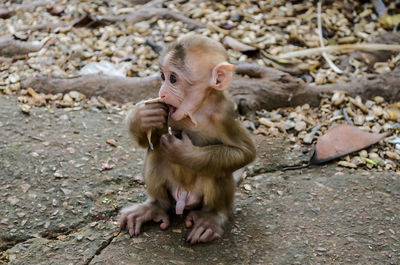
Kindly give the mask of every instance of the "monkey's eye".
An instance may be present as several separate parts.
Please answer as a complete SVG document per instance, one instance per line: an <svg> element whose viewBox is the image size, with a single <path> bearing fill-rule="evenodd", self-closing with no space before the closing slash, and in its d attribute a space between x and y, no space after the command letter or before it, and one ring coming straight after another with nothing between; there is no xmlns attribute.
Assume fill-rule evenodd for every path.
<svg viewBox="0 0 400 265"><path fill-rule="evenodd" d="M165 76L163 72L161 72L161 78L164 82L165 80Z"/></svg>
<svg viewBox="0 0 400 265"><path fill-rule="evenodd" d="M176 76L173 74L171 74L170 77L170 81L171 83L175 83L177 80Z"/></svg>

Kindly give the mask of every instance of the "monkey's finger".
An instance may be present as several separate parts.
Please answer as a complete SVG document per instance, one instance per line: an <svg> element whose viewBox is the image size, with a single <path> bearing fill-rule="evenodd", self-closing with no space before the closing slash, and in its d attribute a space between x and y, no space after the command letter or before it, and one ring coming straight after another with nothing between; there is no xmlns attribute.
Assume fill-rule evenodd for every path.
<svg viewBox="0 0 400 265"><path fill-rule="evenodd" d="M205 230L205 228L201 226L196 228L194 228L190 234L188 238L188 242L190 239L190 243L193 244L199 242L199 239L201 235L202 235Z"/></svg>
<svg viewBox="0 0 400 265"><path fill-rule="evenodd" d="M139 235L140 234L140 230L141 226L142 225L145 220L146 222L145 218L141 217L137 217L139 218L136 218L135 227L135 236Z"/></svg>
<svg viewBox="0 0 400 265"><path fill-rule="evenodd" d="M135 215L131 214L132 215L128 215L127 220L127 228L130 236L132 237L134 234L134 230L135 232L134 228L135 218L136 220Z"/></svg>
<svg viewBox="0 0 400 265"><path fill-rule="evenodd" d="M200 242L206 242L211 241L213 236L214 232L211 228L207 228L209 229L206 229L204 233L200 236L199 241Z"/></svg>
<svg viewBox="0 0 400 265"><path fill-rule="evenodd" d="M194 216L193 212L193 211L189 213L186 218L185 223L187 228L191 227L193 225L194 221L193 214Z"/></svg>
<svg viewBox="0 0 400 265"><path fill-rule="evenodd" d="M120 230L124 230L126 226L127 222L127 214L125 213L126 214L122 214L119 221L120 223Z"/></svg>
<svg viewBox="0 0 400 265"><path fill-rule="evenodd" d="M141 110L140 115L143 116L167 116L168 114L168 112L166 108L154 108L152 109L145 109Z"/></svg>
<svg viewBox="0 0 400 265"><path fill-rule="evenodd" d="M158 216L152 220L155 222L157 222L155 223L161 222L160 227L160 228L164 230L164 229L168 228L170 224L169 219L169 217L165 215L160 215L162 216Z"/></svg>
<svg viewBox="0 0 400 265"><path fill-rule="evenodd" d="M167 151L171 148L168 148L171 146L174 136L173 136L169 134L163 134L160 139L161 144L164 150Z"/></svg>
<svg viewBox="0 0 400 265"><path fill-rule="evenodd" d="M164 126L165 122L150 122L152 123L147 123L142 126L143 130L147 131L148 130L155 129L153 128L162 129Z"/></svg>
<svg viewBox="0 0 400 265"><path fill-rule="evenodd" d="M169 222L169 218L163 218L162 221L161 225L160 223L160 228L164 230L164 229L168 228L170 224Z"/></svg>

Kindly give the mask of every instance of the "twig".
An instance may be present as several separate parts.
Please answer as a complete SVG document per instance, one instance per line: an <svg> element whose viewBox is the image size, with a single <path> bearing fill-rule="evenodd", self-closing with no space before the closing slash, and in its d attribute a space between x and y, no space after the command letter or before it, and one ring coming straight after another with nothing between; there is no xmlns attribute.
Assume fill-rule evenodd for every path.
<svg viewBox="0 0 400 265"><path fill-rule="evenodd" d="M373 2L375 9L379 17L381 17L385 15L386 13L387 15L387 9L385 5L382 0L374 0L371 2Z"/></svg>
<svg viewBox="0 0 400 265"><path fill-rule="evenodd" d="M396 51L400 51L400 45L382 44L372 43L365 44L367 43L360 43L358 44L351 44L335 45L317 48L313 48L296 51L280 54L278 57L282 59L289 58L303 57L320 54L324 52L331 52L335 51L346 52L353 50L363 50L372 51L379 50Z"/></svg>
<svg viewBox="0 0 400 265"><path fill-rule="evenodd" d="M348 124L353 125L353 123L349 117L345 108L343 108L342 111L344 117Z"/></svg>
<svg viewBox="0 0 400 265"><path fill-rule="evenodd" d="M318 26L318 31L320 43L321 47L325 47L323 40L322 31L321 6L321 1L319 1L318 4L317 20ZM336 66L328 56L326 52L323 52L322 55L332 70L336 72L337 73L341 74L343 71Z"/></svg>

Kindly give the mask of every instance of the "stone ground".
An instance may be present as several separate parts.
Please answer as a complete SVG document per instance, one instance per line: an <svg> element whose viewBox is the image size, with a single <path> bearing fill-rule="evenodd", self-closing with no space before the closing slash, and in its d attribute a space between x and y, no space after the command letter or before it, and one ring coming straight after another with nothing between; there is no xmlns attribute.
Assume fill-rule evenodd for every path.
<svg viewBox="0 0 400 265"><path fill-rule="evenodd" d="M0 96L0 224L0 264L319 264L400 264L400 177L399 173L344 169L332 164L283 173L279 170L282 166L302 163L311 155L311 150L295 146L284 139L263 137L257 138L258 158L237 190L233 216L223 238L211 244L191 245L184 242L189 230L184 227L182 218L174 217L170 229L162 231L154 224L145 225L143 234L136 238L131 238L124 232L118 234L117 217L119 208L130 203L143 201L145 197L144 187L139 178L145 152L137 148L129 139L123 123L123 114L111 109L101 109L85 106L74 109L33 108L31 115L22 114L15 98ZM101 170L104 164L112 166L110 170ZM117 143L116 147L107 143L111 139Z"/></svg>

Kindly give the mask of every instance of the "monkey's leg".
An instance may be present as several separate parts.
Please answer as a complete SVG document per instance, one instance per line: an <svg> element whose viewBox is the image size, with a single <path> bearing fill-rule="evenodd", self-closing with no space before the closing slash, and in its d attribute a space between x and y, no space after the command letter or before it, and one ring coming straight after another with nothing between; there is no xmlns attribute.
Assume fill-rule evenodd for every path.
<svg viewBox="0 0 400 265"><path fill-rule="evenodd" d="M186 227L193 227L187 239L187 241L193 244L203 242L208 242L221 237L223 233L223 227L228 219L228 214L230 213L232 205L234 193L234 181L231 175L224 178L208 178L203 180L203 209L196 211L191 211L186 218Z"/></svg>
<svg viewBox="0 0 400 265"><path fill-rule="evenodd" d="M149 221L161 222L160 227L162 229L166 229L170 223L167 211L171 206L171 200L168 189L166 174L169 171L167 166L156 153L152 152L147 155L144 169L145 181L147 185L148 199L145 203L126 207L121 210L120 225L121 230L127 228L131 236L140 234L140 229L142 224Z"/></svg>

